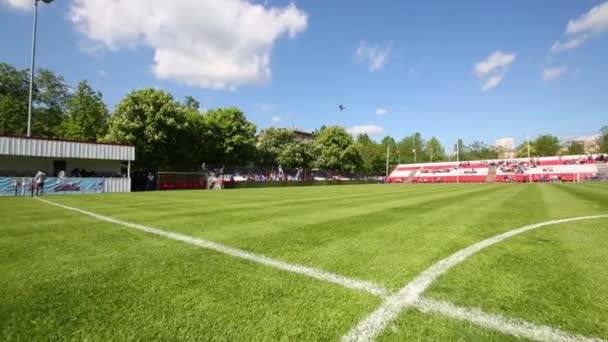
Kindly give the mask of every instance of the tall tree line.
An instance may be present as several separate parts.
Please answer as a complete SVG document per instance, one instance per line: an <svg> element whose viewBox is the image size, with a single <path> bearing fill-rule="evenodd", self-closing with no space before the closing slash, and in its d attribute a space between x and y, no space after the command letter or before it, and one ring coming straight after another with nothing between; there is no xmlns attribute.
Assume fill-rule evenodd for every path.
<svg viewBox="0 0 608 342"><path fill-rule="evenodd" d="M293 130L273 127L265 129L256 135L257 129L238 108L219 108L201 113L199 101L188 95L181 103L169 93L159 89L149 88L131 91L119 102L111 113L104 104L102 94L92 88L85 79L72 88L68 86L62 76L45 69L39 69L34 80L32 135L37 137L62 138L86 141L130 144L136 147L135 171L190 171L200 169L201 164L240 166L251 164L258 166L279 166L294 168L316 168L340 172L355 172L367 174L384 174L387 160L391 168L400 163L444 161L455 157L457 151L461 161L499 158L499 150L478 140L466 145L461 139L455 146L446 149L436 137L425 138L417 131L398 141L388 135L377 142L364 133L354 137L341 126L323 126L313 132L313 140L307 141L298 138ZM19 70L5 63L0 63L0 135L24 135L26 131L29 85L29 70ZM530 156L556 155L562 148L558 138L551 135L542 135L530 142ZM601 152L608 152L608 126L603 126L598 142ZM585 147L575 142L567 146L567 153L580 153ZM527 156L529 143L525 142L517 148L517 156Z"/></svg>

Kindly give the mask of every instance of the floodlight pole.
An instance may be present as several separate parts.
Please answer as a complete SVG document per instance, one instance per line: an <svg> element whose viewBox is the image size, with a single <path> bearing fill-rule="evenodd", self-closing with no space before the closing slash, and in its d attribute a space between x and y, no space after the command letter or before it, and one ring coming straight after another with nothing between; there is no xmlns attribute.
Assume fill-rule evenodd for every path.
<svg viewBox="0 0 608 342"><path fill-rule="evenodd" d="M531 159L530 146L529 133L527 133L527 142L528 158L528 162L530 166L531 164ZM530 173L529 182L530 184L531 182L531 175Z"/></svg>
<svg viewBox="0 0 608 342"><path fill-rule="evenodd" d="M387 144L387 149L386 166L386 175L388 178L389 172L389 158L390 148L390 144Z"/></svg>
<svg viewBox="0 0 608 342"><path fill-rule="evenodd" d="M27 135L29 138L31 135L32 107L33 84L34 78L35 57L36 41L37 24L38 2L39 0L34 0L34 16L32 38L32 50L31 57L30 80L29 89L28 112Z"/></svg>
<svg viewBox="0 0 608 342"><path fill-rule="evenodd" d="M457 168L457 185L459 182L459 141L460 139L457 140L456 150Z"/></svg>

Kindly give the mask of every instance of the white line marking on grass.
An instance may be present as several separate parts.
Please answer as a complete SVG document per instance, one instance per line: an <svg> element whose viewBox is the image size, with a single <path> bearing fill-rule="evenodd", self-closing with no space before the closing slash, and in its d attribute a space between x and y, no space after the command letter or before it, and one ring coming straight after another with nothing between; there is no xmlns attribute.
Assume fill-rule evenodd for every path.
<svg viewBox="0 0 608 342"><path fill-rule="evenodd" d="M39 200L48 204L68 210L76 212L110 223L120 225L182 242L235 257L251 261L283 270L307 276L319 280L340 285L347 288L364 291L379 297L385 297L389 294L388 290L372 282L349 278L336 274L305 266L297 264L292 264L224 245L210 241L192 237L139 224L124 221L76 208L60 204L36 197Z"/></svg>
<svg viewBox="0 0 608 342"><path fill-rule="evenodd" d="M406 307L414 305L420 298L421 294L440 276L456 265L464 261L468 258L480 251L504 240L519 234L546 226L576 221L603 218L608 218L608 215L597 215L593 216L588 216L554 220L524 226L495 236L481 241L463 249L437 262L420 274L398 292L386 298L380 307L362 320L343 337L343 341L372 341L378 334L384 330L388 323L394 320Z"/></svg>
<svg viewBox="0 0 608 342"><path fill-rule="evenodd" d="M482 327L492 329L502 333L534 340L548 342L606 342L598 338L592 338L579 335L571 334L546 326L533 324L520 319L508 318L497 315L486 313L476 308L466 308L458 307L450 303L426 298L422 298L413 305L424 313L439 313L452 318L470 322Z"/></svg>
<svg viewBox="0 0 608 342"><path fill-rule="evenodd" d="M482 327L519 337L523 337L546 342L571 342L608 342L602 339L570 334L547 326L537 325L518 319L513 319L486 313L476 308L462 308L447 302L420 297L429 285L441 275L451 268L479 251L503 240L530 230L549 225L581 220L601 218L608 218L608 215L589 216L549 221L522 227L479 242L457 252L449 257L438 262L422 273L396 294L389 297L390 290L372 282L348 278L340 275L301 265L288 263L217 243L143 225L124 221L42 199L36 199L51 205L86 215L100 220L183 242L206 249L295 273L342 286L351 289L360 290L385 299L382 306L362 321L347 335L343 337L343 341L372 341L405 307L414 307L425 313L432 312L439 313L452 318L467 321Z"/></svg>

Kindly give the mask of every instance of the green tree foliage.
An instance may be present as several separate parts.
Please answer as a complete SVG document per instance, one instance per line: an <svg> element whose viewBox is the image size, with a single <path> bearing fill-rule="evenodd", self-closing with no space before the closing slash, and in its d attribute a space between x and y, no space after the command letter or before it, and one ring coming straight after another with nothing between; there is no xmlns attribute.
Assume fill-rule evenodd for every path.
<svg viewBox="0 0 608 342"><path fill-rule="evenodd" d="M552 156L557 155L560 149L560 142L558 138L554 136L549 134L545 134L538 137L533 143L536 156L542 157L543 156Z"/></svg>
<svg viewBox="0 0 608 342"><path fill-rule="evenodd" d="M360 169L362 161L361 155L352 137L344 128L337 126L329 126L319 131L314 141L316 145L315 150L316 159L314 165L322 169L340 171L348 171L352 172Z"/></svg>
<svg viewBox="0 0 608 342"><path fill-rule="evenodd" d="M237 108L214 109L204 114L203 119L204 138L205 142L207 162L214 163L221 163L227 165L243 165L252 160L254 156L255 148L255 140L256 126L247 120L244 114Z"/></svg>
<svg viewBox="0 0 608 342"><path fill-rule="evenodd" d="M276 162L280 165L291 168L299 167L308 168L312 166L314 159L314 152L315 150L314 143L301 141L302 140L295 140L290 142L283 146L276 158Z"/></svg>
<svg viewBox="0 0 608 342"><path fill-rule="evenodd" d="M109 115L107 108L102 100L102 96L100 92L95 92L86 81L81 81L78 85L76 92L70 97L66 104L67 112L61 128L62 134L65 138L94 142L103 137L107 130L107 122Z"/></svg>
<svg viewBox="0 0 608 342"><path fill-rule="evenodd" d="M189 96L186 96L184 101L184 105L188 110L197 112L199 111L200 103L201 102L197 101L194 97L187 95Z"/></svg>
<svg viewBox="0 0 608 342"><path fill-rule="evenodd" d="M528 141L525 141L517 147L516 157L519 158L527 158L528 156ZM535 146L534 141L530 141L529 147L530 153L529 152L530 157L538 156Z"/></svg>
<svg viewBox="0 0 608 342"><path fill-rule="evenodd" d="M608 125L606 125L601 128L600 132L599 143L599 151L602 153L608 153Z"/></svg>
<svg viewBox="0 0 608 342"><path fill-rule="evenodd" d="M66 104L69 98L69 87L65 84L65 80L62 76L54 74L52 71L40 68L35 78L35 84L36 90L34 98L34 103L35 107L32 114L32 135L42 137L60 137L62 123L64 119L66 110Z"/></svg>
<svg viewBox="0 0 608 342"><path fill-rule="evenodd" d="M27 121L27 114L29 90L29 73L25 70L18 70L10 65L4 63L0 63L0 134L7 135L23 135L26 133Z"/></svg>
<svg viewBox="0 0 608 342"><path fill-rule="evenodd" d="M392 167L396 165L400 162L403 162L400 158L403 152L399 147L395 139L389 136L385 136L381 141L380 146L381 144L381 157L383 161L382 165L382 170L384 170L386 166L387 152L387 147L389 147L389 153L388 158L389 162L389 166Z"/></svg>
<svg viewBox="0 0 608 342"><path fill-rule="evenodd" d="M424 140L419 132L416 132L411 135L405 137L399 142L398 147L401 162L411 163L418 162L422 162L429 161L430 159L425 148L425 144Z"/></svg>
<svg viewBox="0 0 608 342"><path fill-rule="evenodd" d="M257 143L258 157L257 159L260 164L269 166L272 165L281 164L277 160L278 157L288 144L294 143L296 141L296 137L293 131L289 129L271 127L261 131Z"/></svg>
<svg viewBox="0 0 608 342"><path fill-rule="evenodd" d="M453 145L453 149L452 150L453 154L453 158L451 159L456 160L457 157L460 161L464 161L469 160L466 151L466 146L463 141L462 139L458 139L456 144Z"/></svg>
<svg viewBox="0 0 608 342"><path fill-rule="evenodd" d="M181 171L193 169L196 162L191 155L192 148L190 144L193 133L193 128L187 117L185 109L169 94L161 90L147 88L129 93L117 106L109 121L109 128L105 141L135 145L136 155L135 168L143 171L148 170L154 171L159 170L170 171L177 170Z"/></svg>
<svg viewBox="0 0 608 342"><path fill-rule="evenodd" d="M443 147L437 138L431 137L426 143L424 150L429 159L430 162L440 161L447 160L445 151Z"/></svg>
<svg viewBox="0 0 608 342"><path fill-rule="evenodd" d="M359 134L356 140L357 146L360 152L362 160L361 169L364 172L368 174L384 174L386 158L386 150L382 145L375 142L366 134Z"/></svg>
<svg viewBox="0 0 608 342"><path fill-rule="evenodd" d="M492 146L490 146L480 141L476 141L469 145L465 147L465 158L460 160L482 160L497 159L499 155L498 151Z"/></svg>
<svg viewBox="0 0 608 342"><path fill-rule="evenodd" d="M585 154L585 147L583 143L578 141L573 141L568 145L567 154L572 155L576 155Z"/></svg>

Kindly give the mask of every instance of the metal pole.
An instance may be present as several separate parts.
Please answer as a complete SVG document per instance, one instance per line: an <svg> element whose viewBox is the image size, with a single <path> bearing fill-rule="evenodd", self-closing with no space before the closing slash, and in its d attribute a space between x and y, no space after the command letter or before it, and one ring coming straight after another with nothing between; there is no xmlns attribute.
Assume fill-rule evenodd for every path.
<svg viewBox="0 0 608 342"><path fill-rule="evenodd" d="M31 59L30 78L29 91L28 112L27 135L29 138L31 135L32 108L33 83L34 79L35 57L36 40L37 22L37 16L38 0L34 0L34 5L35 9L34 14L33 30L32 37L32 50Z"/></svg>
<svg viewBox="0 0 608 342"><path fill-rule="evenodd" d="M386 167L386 175L388 178L389 172L389 158L390 148L390 144L387 144L387 150Z"/></svg>
<svg viewBox="0 0 608 342"><path fill-rule="evenodd" d="M459 139L457 141L456 150L457 166L457 183L459 183Z"/></svg>
<svg viewBox="0 0 608 342"><path fill-rule="evenodd" d="M527 145L528 155L528 159L529 167L531 164L531 160L530 146L529 133L527 133ZM532 180L531 174L530 173L529 182L530 184Z"/></svg>
<svg viewBox="0 0 608 342"><path fill-rule="evenodd" d="M130 160L128 160L127 171L127 178L130 178L131 169L131 165Z"/></svg>

